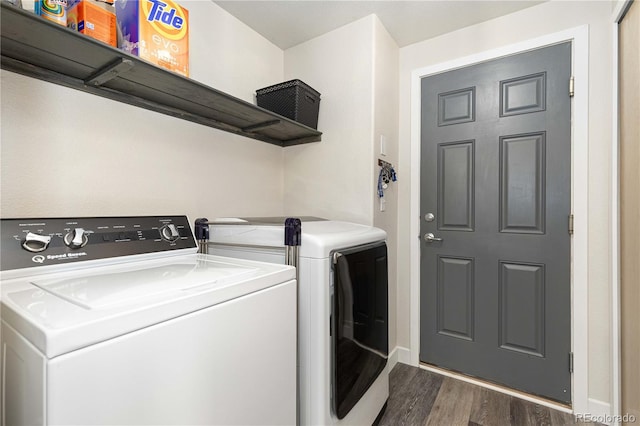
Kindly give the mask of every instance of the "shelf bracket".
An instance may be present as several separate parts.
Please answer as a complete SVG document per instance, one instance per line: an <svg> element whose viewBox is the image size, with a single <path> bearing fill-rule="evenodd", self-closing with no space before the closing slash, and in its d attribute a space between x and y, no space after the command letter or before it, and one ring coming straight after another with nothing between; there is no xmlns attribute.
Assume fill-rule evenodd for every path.
<svg viewBox="0 0 640 426"><path fill-rule="evenodd" d="M118 59L109 64L101 69L98 70L84 81L85 85L95 86L99 86L125 72L133 68L134 64L131 60L123 58L118 58Z"/></svg>
<svg viewBox="0 0 640 426"><path fill-rule="evenodd" d="M254 131L280 124L281 120L272 120L268 121L249 126L245 127L244 126L241 130L244 132L250 132Z"/></svg>

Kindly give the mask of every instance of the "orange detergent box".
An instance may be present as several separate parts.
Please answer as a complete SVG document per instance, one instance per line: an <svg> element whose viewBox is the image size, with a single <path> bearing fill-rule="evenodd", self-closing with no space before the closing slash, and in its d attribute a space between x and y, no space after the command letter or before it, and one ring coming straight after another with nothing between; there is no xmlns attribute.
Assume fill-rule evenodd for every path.
<svg viewBox="0 0 640 426"><path fill-rule="evenodd" d="M111 4L95 0L81 0L71 3L67 10L67 27L108 44L117 47L115 9Z"/></svg>
<svg viewBox="0 0 640 426"><path fill-rule="evenodd" d="M189 77L189 37L188 14L187 10L171 0L116 0L115 4L118 35L118 47L123 50L172 71Z"/></svg>

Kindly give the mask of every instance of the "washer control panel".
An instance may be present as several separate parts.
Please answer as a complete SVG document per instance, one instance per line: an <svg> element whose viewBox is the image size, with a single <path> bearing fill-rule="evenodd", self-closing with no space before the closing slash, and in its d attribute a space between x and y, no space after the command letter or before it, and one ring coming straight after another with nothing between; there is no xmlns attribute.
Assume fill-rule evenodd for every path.
<svg viewBox="0 0 640 426"><path fill-rule="evenodd" d="M122 256L159 252L196 247L190 225L186 216L146 216L138 217L49 218L45 219L1 219L1 242L0 271L42 266L54 265Z"/></svg>

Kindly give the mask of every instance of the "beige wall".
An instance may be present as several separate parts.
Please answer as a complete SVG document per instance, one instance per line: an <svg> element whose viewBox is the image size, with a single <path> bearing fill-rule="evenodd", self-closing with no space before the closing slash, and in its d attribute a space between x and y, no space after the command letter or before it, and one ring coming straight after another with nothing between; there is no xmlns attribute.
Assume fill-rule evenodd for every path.
<svg viewBox="0 0 640 426"><path fill-rule="evenodd" d="M612 79L611 62L611 5L607 2L571 2L551 1L509 15L402 48L400 52L400 135L399 168L406 171L410 164L410 79L412 71L421 68L586 24L589 25L589 158L588 207L589 211L588 282L574 284L588 287L589 306L588 343L589 379L588 398L610 403L610 290L610 192ZM410 348L410 273L409 242L416 236L410 235L409 226L414 218L410 216L410 179L402 179L399 189L398 313L398 345Z"/></svg>
<svg viewBox="0 0 640 426"><path fill-rule="evenodd" d="M282 215L283 181L283 152L282 148L26 77L2 70L1 76L1 197L0 212L3 217L181 214L188 214L192 220L199 216L250 215ZM283 79L283 52L210 1L182 1L190 12L191 36L191 75L194 79L248 101L253 101L253 91Z"/></svg>
<svg viewBox="0 0 640 426"><path fill-rule="evenodd" d="M640 124L637 119L640 115L640 43L640 2L634 1L619 26L620 104L620 253L621 344L621 413L634 415L636 419L640 418L640 313L638 309L640 302L640 263L640 226L637 221L640 216L640 167Z"/></svg>

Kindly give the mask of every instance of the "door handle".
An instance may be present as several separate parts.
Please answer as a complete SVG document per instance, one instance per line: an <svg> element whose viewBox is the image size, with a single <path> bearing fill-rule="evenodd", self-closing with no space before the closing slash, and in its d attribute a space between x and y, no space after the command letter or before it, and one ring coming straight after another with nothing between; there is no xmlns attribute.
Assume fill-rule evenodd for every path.
<svg viewBox="0 0 640 426"><path fill-rule="evenodd" d="M434 237L436 236L432 233L426 233L424 236L424 240L429 243L436 242L440 242L444 240L442 238Z"/></svg>

